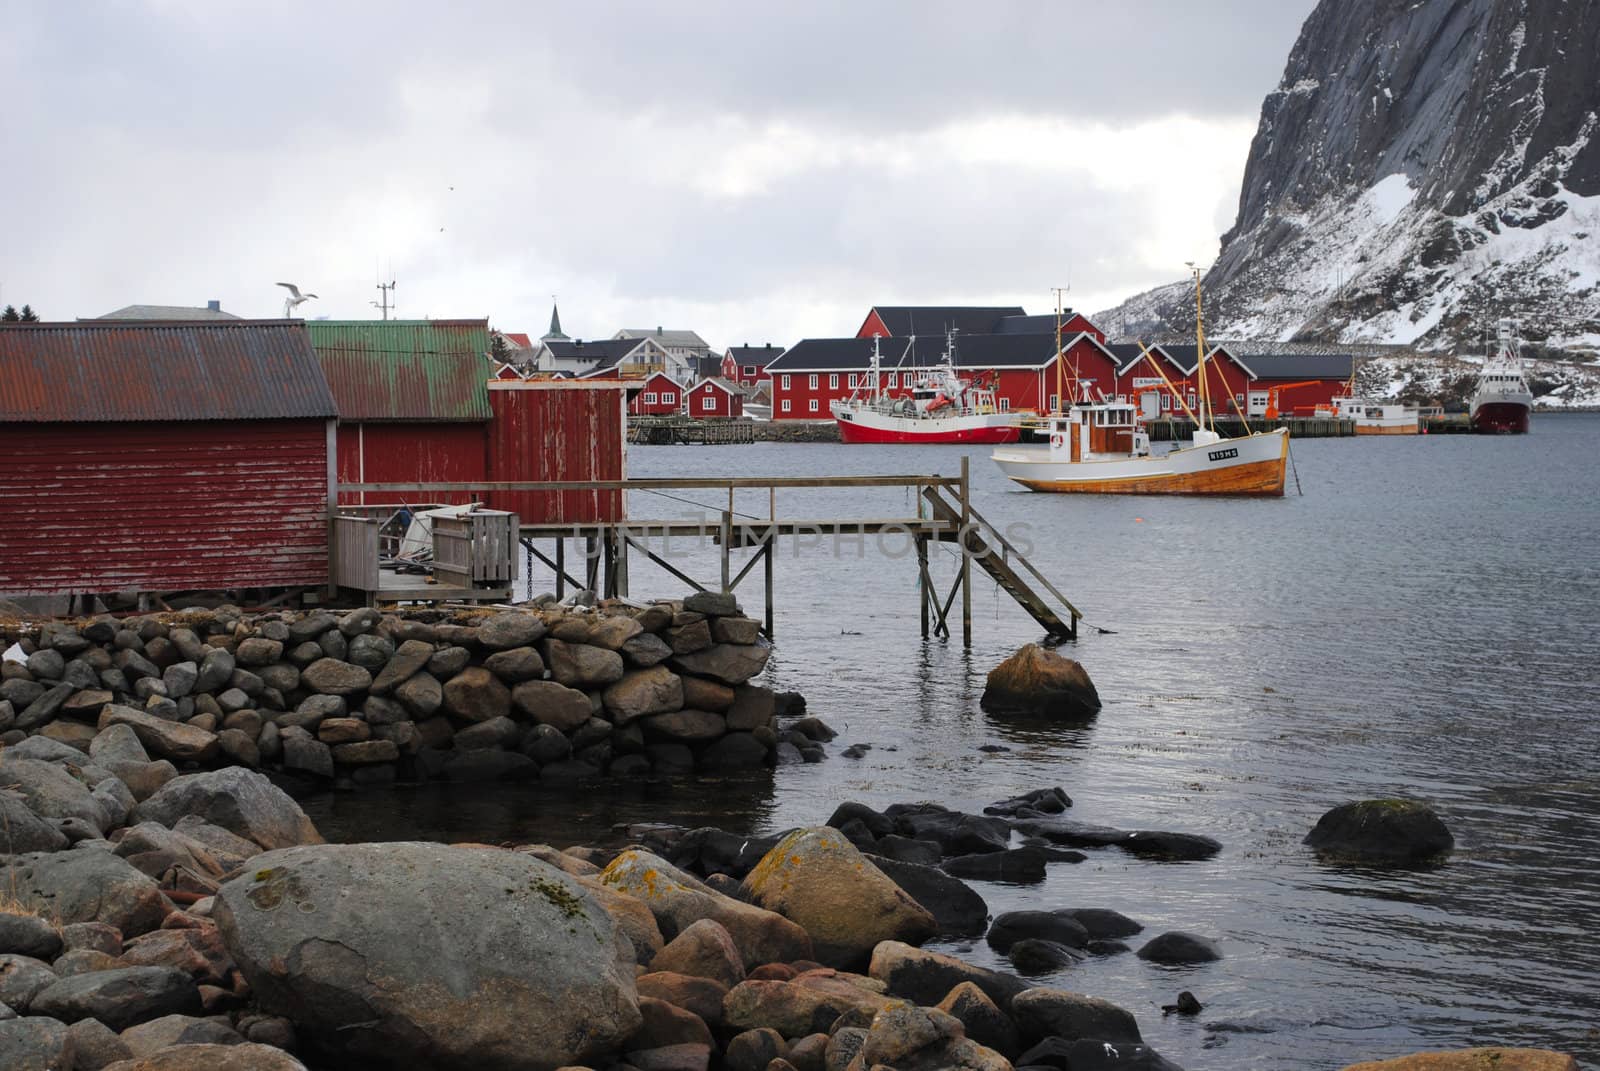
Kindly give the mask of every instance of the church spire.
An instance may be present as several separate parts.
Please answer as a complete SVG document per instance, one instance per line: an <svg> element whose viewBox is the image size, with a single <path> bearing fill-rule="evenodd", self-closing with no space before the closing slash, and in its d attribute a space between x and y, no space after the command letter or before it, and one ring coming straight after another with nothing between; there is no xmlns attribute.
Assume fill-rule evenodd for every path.
<svg viewBox="0 0 1600 1071"><path fill-rule="evenodd" d="M542 341L549 341L556 340L565 341L569 340L569 336L562 332L559 317L559 312L553 295L552 297L552 312L549 332L542 337Z"/></svg>

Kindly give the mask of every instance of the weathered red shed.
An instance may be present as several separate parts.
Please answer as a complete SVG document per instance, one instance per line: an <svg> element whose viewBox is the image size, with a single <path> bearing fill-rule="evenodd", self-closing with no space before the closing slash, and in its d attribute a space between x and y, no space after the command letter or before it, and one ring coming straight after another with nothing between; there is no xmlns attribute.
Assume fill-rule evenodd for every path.
<svg viewBox="0 0 1600 1071"><path fill-rule="evenodd" d="M425 320L337 321L310 321L305 325L339 409L338 474L340 483L481 482L487 478L490 411L486 383L494 368L486 357L491 345L487 320ZM387 492L342 493L340 504L403 504L412 498ZM466 502L472 496L465 494L430 494L429 501Z"/></svg>
<svg viewBox="0 0 1600 1071"><path fill-rule="evenodd" d="M643 381L629 381L628 390L629 399L628 410L630 415L649 416L672 415L683 409L684 390L676 381L663 372L654 372Z"/></svg>
<svg viewBox="0 0 1600 1071"><path fill-rule="evenodd" d="M335 404L305 330L299 321L217 321L193 322L17 324L0 329L0 594L30 596L323 585L328 580L328 513L334 480Z"/></svg>
<svg viewBox="0 0 1600 1071"><path fill-rule="evenodd" d="M612 481L626 478L626 384L619 380L550 380L490 382L487 392L493 415L489 479L494 482ZM489 504L493 508L517 513L523 526L621 521L625 515L621 490L538 492L493 492Z"/></svg>
<svg viewBox="0 0 1600 1071"><path fill-rule="evenodd" d="M688 392L688 415L694 419L713 418L736 418L743 415L744 390L736 384L720 377L708 377L695 384Z"/></svg>

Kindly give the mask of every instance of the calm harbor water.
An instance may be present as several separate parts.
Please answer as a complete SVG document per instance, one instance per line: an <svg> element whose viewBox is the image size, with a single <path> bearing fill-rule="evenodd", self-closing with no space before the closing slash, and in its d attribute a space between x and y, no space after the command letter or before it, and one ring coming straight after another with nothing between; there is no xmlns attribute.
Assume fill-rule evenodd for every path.
<svg viewBox="0 0 1600 1071"><path fill-rule="evenodd" d="M1055 863L1042 886L978 885L994 910L1095 905L1123 910L1155 933L1180 928L1216 938L1226 958L1197 968L1159 968L1127 954L1095 959L1038 980L1109 999L1135 1012L1147 1042L1187 1069L1322 1069L1424 1049L1498 1043L1551 1047L1600 1068L1600 949L1588 931L1600 914L1600 668L1592 637L1600 590L1594 547L1600 528L1600 415L1538 415L1525 438L1432 437L1296 441L1292 451L1303 493L1272 502L1044 496L1010 489L979 448L792 445L633 448L630 475L954 473L970 451L975 505L994 522L1025 525L1034 561L1096 624L1071 650L1095 679L1105 707L1091 726L1015 728L978 710L985 673L1039 630L976 569L975 646L920 639L915 564L900 544L779 549L776 648L765 683L805 693L812 709L842 733L827 762L737 779L642 786L626 794L426 788L312 798L306 806L329 837L610 842L615 822L668 821L762 832L822 821L842 799L885 805L927 798L967 810L1036 786L1064 786L1080 821L1211 834L1226 848L1207 863L1157 864L1097 850L1082 864ZM1299 841L1325 810L1348 799L1402 795L1430 801L1457 836L1450 863L1427 871L1375 871L1319 865ZM780 493L780 516L911 516L916 508L906 491ZM719 573L714 549L674 543L673 560L707 582ZM681 595L681 584L635 560L634 595ZM630 515L663 519L695 513L694 505L635 494ZM1206 1005L1197 1018L1163 1017L1160 1007L1188 988ZM940 945L985 964L1004 966L980 941ZM760 613L759 568L740 590L747 612ZM739 499L738 509L765 515L765 493ZM861 761L838 755L853 742L873 745ZM948 578L954 559L942 549L934 565ZM715 496L684 492L716 510Z"/></svg>

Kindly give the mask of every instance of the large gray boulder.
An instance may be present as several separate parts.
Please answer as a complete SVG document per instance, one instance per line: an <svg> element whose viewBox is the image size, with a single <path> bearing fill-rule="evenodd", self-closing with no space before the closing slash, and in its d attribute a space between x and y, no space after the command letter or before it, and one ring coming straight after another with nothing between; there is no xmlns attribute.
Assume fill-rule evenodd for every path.
<svg viewBox="0 0 1600 1071"><path fill-rule="evenodd" d="M323 843L320 835L298 804L265 776L236 766L219 770L181 776L169 782L137 807L137 820L154 821L171 828L184 816L193 815L271 850L295 845Z"/></svg>
<svg viewBox="0 0 1600 1071"><path fill-rule="evenodd" d="M52 824L39 817L25 803L6 792L0 792L0 855L57 851L67 846L67 838Z"/></svg>
<svg viewBox="0 0 1600 1071"><path fill-rule="evenodd" d="M1345 803L1325 813L1303 841L1326 860L1371 864L1401 865L1434 862L1448 855L1454 844L1453 836L1435 812L1422 802L1400 799L1376 799Z"/></svg>
<svg viewBox="0 0 1600 1071"><path fill-rule="evenodd" d="M549 1069L603 1059L616 1052L642 1022L634 985L634 950L577 881L535 858L505 851L404 843L307 846L271 852L252 860L250 871L222 886L213 909L224 941L264 1010L293 1019L302 1041L331 1060L353 1057L446 1069Z"/></svg>
<svg viewBox="0 0 1600 1071"><path fill-rule="evenodd" d="M153 880L122 859L105 850L73 850L12 856L0 870L0 886L29 909L47 914L62 923L103 922L117 927L126 936L142 934L160 926L173 907Z"/></svg>
<svg viewBox="0 0 1600 1071"><path fill-rule="evenodd" d="M760 673L765 667L771 652L770 646L748 646L720 643L699 651L678 655L671 661L680 671L710 678L728 685L743 684Z"/></svg>
<svg viewBox="0 0 1600 1071"><path fill-rule="evenodd" d="M151 753L178 762L210 762L221 748L215 733L180 722L169 721L137 709L119 705L107 705L99 716L98 728L103 731L111 726L121 724L131 726L140 742Z"/></svg>
<svg viewBox="0 0 1600 1071"><path fill-rule="evenodd" d="M137 1023L175 1013L196 1014L201 1010L199 994L189 973L171 967L135 966L103 971L93 971L60 979L37 995L31 1005L33 1011L70 1023L92 1017L115 1030L123 1030Z"/></svg>
<svg viewBox="0 0 1600 1071"><path fill-rule="evenodd" d="M0 1065L8 1071L60 1071L74 1066L74 1049L66 1024L45 1016L27 1016L0 1021Z"/></svg>
<svg viewBox="0 0 1600 1071"><path fill-rule="evenodd" d="M93 798L90 788L72 776L59 763L27 758L18 758L8 752L0 752L0 790L8 789L17 792L33 813L46 818L63 819L78 818L103 831L107 828L109 819L103 807Z"/></svg>

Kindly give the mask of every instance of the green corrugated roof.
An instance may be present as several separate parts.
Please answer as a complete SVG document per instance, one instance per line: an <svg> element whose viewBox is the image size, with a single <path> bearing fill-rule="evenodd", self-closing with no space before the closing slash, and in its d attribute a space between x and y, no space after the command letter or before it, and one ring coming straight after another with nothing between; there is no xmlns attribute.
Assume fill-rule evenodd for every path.
<svg viewBox="0 0 1600 1071"><path fill-rule="evenodd" d="M486 383L490 369L484 355L491 349L487 320L415 320L357 321L307 320L306 327L344 421L487 421L491 418Z"/></svg>

